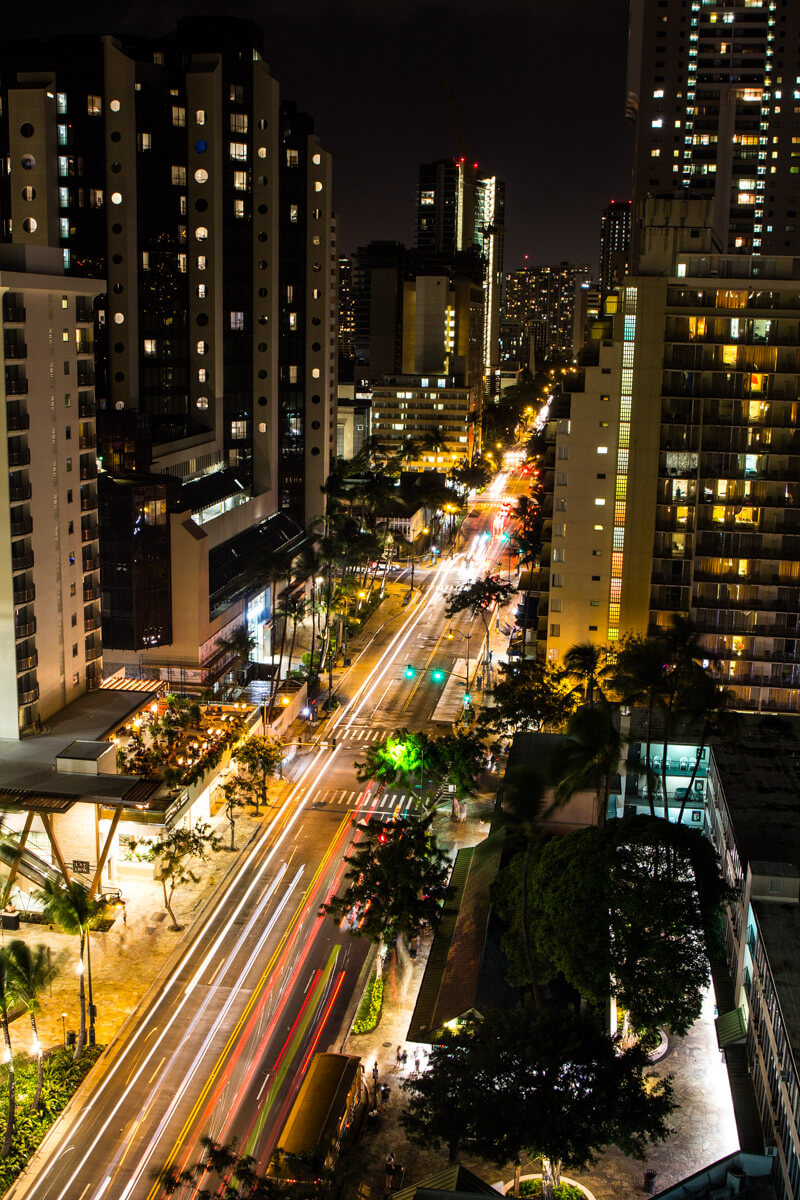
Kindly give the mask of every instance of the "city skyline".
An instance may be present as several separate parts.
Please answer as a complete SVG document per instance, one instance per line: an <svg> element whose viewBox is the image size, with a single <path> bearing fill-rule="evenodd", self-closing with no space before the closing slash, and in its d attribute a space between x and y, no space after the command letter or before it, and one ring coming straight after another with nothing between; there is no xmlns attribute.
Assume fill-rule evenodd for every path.
<svg viewBox="0 0 800 1200"><path fill-rule="evenodd" d="M315 116L320 137L334 158L334 196L341 254L374 239L397 239L413 245L418 164L462 152L507 184L506 269L529 262L589 261L597 268L601 212L610 200L630 197L632 131L624 118L627 5L620 0L600 11L571 0L557 6L531 6L508 0L491 8L482 0L456 5L450 0L435 4L381 5L380 13L356 0L325 4L286 4L278 0L262 6L235 0L225 12L257 21L266 30L265 59L284 95ZM220 4L175 2L159 5L145 0L113 15L97 2L82 5L79 27L74 13L47 2L32 15L20 9L8 16L6 36L33 36L90 31L151 36L162 33L183 15L219 12Z"/></svg>

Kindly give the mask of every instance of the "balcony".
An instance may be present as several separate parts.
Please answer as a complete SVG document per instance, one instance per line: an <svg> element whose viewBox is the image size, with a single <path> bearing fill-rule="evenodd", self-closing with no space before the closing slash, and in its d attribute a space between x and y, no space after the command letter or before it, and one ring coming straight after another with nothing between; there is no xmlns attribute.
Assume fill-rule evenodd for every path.
<svg viewBox="0 0 800 1200"><path fill-rule="evenodd" d="M96 416L96 404L94 400L79 398L79 407L78 409L80 418L90 418Z"/></svg>
<svg viewBox="0 0 800 1200"><path fill-rule="evenodd" d="M100 588L95 586L87 586L85 585L83 589L83 600L85 604L99 600L101 593Z"/></svg>
<svg viewBox="0 0 800 1200"><path fill-rule="evenodd" d="M38 663L38 652L34 651L31 655L24 656L17 654L16 665L17 674L23 673L36 667Z"/></svg>
<svg viewBox="0 0 800 1200"><path fill-rule="evenodd" d="M34 619L25 624L15 623L15 639L20 640L34 635L36 631L36 620Z"/></svg>
<svg viewBox="0 0 800 1200"><path fill-rule="evenodd" d="M91 616L84 619L84 629L85 633L93 632L101 628L101 620L100 616Z"/></svg>
<svg viewBox="0 0 800 1200"><path fill-rule="evenodd" d="M92 495L81 495L80 508L82 512L87 512L96 511L98 507L98 501L96 496Z"/></svg>
<svg viewBox="0 0 800 1200"><path fill-rule="evenodd" d="M84 556L82 566L83 571L87 573L92 571L99 570L100 564L99 556Z"/></svg>
<svg viewBox="0 0 800 1200"><path fill-rule="evenodd" d="M30 419L28 413L20 410L12 411L12 407L9 404L7 414L7 428L9 432L18 432L28 430L30 425Z"/></svg>
<svg viewBox="0 0 800 1200"><path fill-rule="evenodd" d="M13 572L17 572L32 569L34 562L33 550L30 550L24 553L16 555L12 555L12 559L11 563Z"/></svg>
<svg viewBox="0 0 800 1200"><path fill-rule="evenodd" d="M33 527L33 521L31 516L25 516L19 520L11 522L10 529L12 538L24 536L32 533Z"/></svg>
<svg viewBox="0 0 800 1200"><path fill-rule="evenodd" d="M13 603L17 606L32 602L35 598L35 587L32 583L27 585L24 584L19 587L14 586L13 593Z"/></svg>
<svg viewBox="0 0 800 1200"><path fill-rule="evenodd" d="M81 529L81 539L83 543L85 543L97 540L99 536L99 527L96 525L91 525Z"/></svg>
<svg viewBox="0 0 800 1200"><path fill-rule="evenodd" d="M95 377L93 365L81 360L78 363L77 378L78 387L89 387L94 386L95 381Z"/></svg>
<svg viewBox="0 0 800 1200"><path fill-rule="evenodd" d="M28 379L6 379L6 395L28 395Z"/></svg>
<svg viewBox="0 0 800 1200"><path fill-rule="evenodd" d="M92 307L87 305L78 303L76 306L76 322L80 324L89 324L94 322L94 313Z"/></svg>
<svg viewBox="0 0 800 1200"><path fill-rule="evenodd" d="M21 450L10 451L8 455L8 463L9 467L16 468L29 465L31 460L30 450L26 448Z"/></svg>
<svg viewBox="0 0 800 1200"><path fill-rule="evenodd" d="M20 482L12 481L9 486L9 498L11 502L18 502L30 500L32 493L31 483L27 482Z"/></svg>
<svg viewBox="0 0 800 1200"><path fill-rule="evenodd" d="M15 342L6 340L4 344L4 354L6 361L27 359L27 345L23 342Z"/></svg>
<svg viewBox="0 0 800 1200"><path fill-rule="evenodd" d="M7 304L3 306L3 321L6 323L23 323L26 319L26 311L24 306L18 305Z"/></svg>
<svg viewBox="0 0 800 1200"><path fill-rule="evenodd" d="M92 436L84 436L79 437L79 446L80 450L94 450L96 445L96 439Z"/></svg>
<svg viewBox="0 0 800 1200"><path fill-rule="evenodd" d="M39 689L37 684L25 691L21 690L18 690L18 703L21 705L26 705L35 702L39 697Z"/></svg>
<svg viewBox="0 0 800 1200"><path fill-rule="evenodd" d="M92 355L94 352L94 342L90 339L80 339L76 345L76 353L79 355Z"/></svg>
<svg viewBox="0 0 800 1200"><path fill-rule="evenodd" d="M102 647L97 645L92 645L85 648L85 661L88 663L96 661L102 657Z"/></svg>
<svg viewBox="0 0 800 1200"><path fill-rule="evenodd" d="M82 481L89 480L97 479L97 467L96 462L92 461L91 463L81 464L80 471L80 478Z"/></svg>

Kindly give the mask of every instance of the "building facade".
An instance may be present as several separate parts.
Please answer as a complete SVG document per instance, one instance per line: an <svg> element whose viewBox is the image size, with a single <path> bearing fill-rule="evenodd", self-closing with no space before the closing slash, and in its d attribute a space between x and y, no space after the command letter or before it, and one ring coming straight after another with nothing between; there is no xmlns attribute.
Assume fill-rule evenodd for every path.
<svg viewBox="0 0 800 1200"><path fill-rule="evenodd" d="M0 694L0 737L13 739L35 730L57 710L100 682L102 672L94 360L94 335L103 313L94 305L105 281L65 278L59 251L40 247L0 246L0 292L2 300L4 403L0 406L2 467L9 488L0 504L0 620L3 630L0 664L3 684Z"/></svg>
<svg viewBox="0 0 800 1200"><path fill-rule="evenodd" d="M579 348L574 342L576 291L582 284L591 282L592 273L589 266L563 263L555 265L525 265L506 276L503 312L503 323L514 327L519 360L532 370L539 369L547 359L554 357L571 360ZM507 342L507 349L514 350L513 346Z"/></svg>
<svg viewBox="0 0 800 1200"><path fill-rule="evenodd" d="M796 253L799 239L797 215L800 192L800 145L797 141L797 120L800 109L800 76L797 50L800 37L800 7L769 0L663 0L634 0L630 13L627 110L635 125L634 172L634 205L638 208L646 196L664 195L679 189L712 198L717 251L780 255ZM634 227L633 265L638 257L638 229Z"/></svg>
<svg viewBox="0 0 800 1200"><path fill-rule="evenodd" d="M630 259L632 201L618 201L612 199L602 213L601 218L600 251L600 273L599 278L601 298L605 297L628 272Z"/></svg>
<svg viewBox="0 0 800 1200"><path fill-rule="evenodd" d="M233 19L189 18L165 37L153 40L82 37L5 44L1 52L3 169L0 179L0 237L19 245L59 247L68 277L108 278L107 302L95 342L102 531L104 640L122 662L169 655L176 631L176 584L203 594L209 589L209 553L280 515L288 515L302 526L320 515L335 435L336 353L336 294L330 158L319 145L310 119L283 102L262 58L263 34L255 25ZM176 514L185 528L189 509L192 524L201 527L198 579L177 577L172 558ZM216 633L210 611L197 612L204 643ZM139 552L144 528L151 536L147 553Z"/></svg>

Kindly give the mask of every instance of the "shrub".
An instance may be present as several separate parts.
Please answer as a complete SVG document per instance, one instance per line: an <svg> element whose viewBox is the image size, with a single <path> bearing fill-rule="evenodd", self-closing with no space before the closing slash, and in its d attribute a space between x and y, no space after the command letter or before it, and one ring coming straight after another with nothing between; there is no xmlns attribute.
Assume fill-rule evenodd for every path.
<svg viewBox="0 0 800 1200"><path fill-rule="evenodd" d="M37 1066L36 1060L21 1056L15 1058L17 1112L12 1148L8 1158L0 1160L0 1194L4 1193L27 1165L34 1152L102 1052L103 1046L85 1047L77 1062L72 1061L72 1049L60 1048L45 1056L44 1063L42 1098L43 1108L35 1114L30 1107L36 1088ZM4 1135L6 1114L5 1097L0 1096L0 1140ZM7 1068L2 1073L4 1085L7 1078Z"/></svg>
<svg viewBox="0 0 800 1200"><path fill-rule="evenodd" d="M578 1187L563 1183L553 1189L554 1200L586 1200L585 1193ZM543 1187L541 1178L522 1180L520 1184L520 1196L537 1200L542 1196Z"/></svg>
<svg viewBox="0 0 800 1200"><path fill-rule="evenodd" d="M356 1034L367 1033L376 1028L380 1018L384 985L382 977L376 973L372 973L352 1027L352 1033Z"/></svg>

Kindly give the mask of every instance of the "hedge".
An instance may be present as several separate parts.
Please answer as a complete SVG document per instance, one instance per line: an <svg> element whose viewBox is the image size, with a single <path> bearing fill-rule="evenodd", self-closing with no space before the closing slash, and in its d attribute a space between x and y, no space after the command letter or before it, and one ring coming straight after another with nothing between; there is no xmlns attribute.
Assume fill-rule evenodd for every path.
<svg viewBox="0 0 800 1200"><path fill-rule="evenodd" d="M366 1033L375 1029L379 1022L381 1011L384 986L382 977L373 971L361 1002L352 1027L352 1033L357 1034Z"/></svg>

